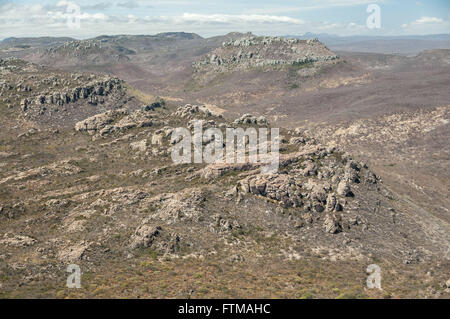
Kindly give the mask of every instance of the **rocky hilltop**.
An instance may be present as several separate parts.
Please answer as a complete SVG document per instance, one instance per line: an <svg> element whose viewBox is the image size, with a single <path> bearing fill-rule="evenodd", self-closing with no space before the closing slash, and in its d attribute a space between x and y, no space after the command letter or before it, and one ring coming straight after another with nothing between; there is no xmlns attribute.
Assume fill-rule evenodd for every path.
<svg viewBox="0 0 450 319"><path fill-rule="evenodd" d="M66 65L83 65L85 66L109 63L119 64L129 62L138 59L137 54L147 54L153 51L160 53L165 53L168 47L172 47L178 44L191 42L196 43L203 40L200 36L191 33L175 32L152 35L132 35L100 36L92 39L68 41L61 44L39 50L36 54L30 56L30 59L38 63L50 64L52 60L58 61L63 60Z"/></svg>
<svg viewBox="0 0 450 319"><path fill-rule="evenodd" d="M82 73L72 73L53 71L41 66L15 58L0 59L0 100L5 104L6 108L14 112L19 111L19 117L40 122L45 122L54 126L64 126L72 118L78 118L93 114L97 111L92 107L99 105L107 109L119 107L128 102L124 92L123 81L115 77Z"/></svg>
<svg viewBox="0 0 450 319"><path fill-rule="evenodd" d="M107 39L89 39L87 40L78 40L65 43L59 46L48 48L42 55L46 58L64 58L69 60L89 59L83 63L104 63L108 61L115 62L127 61L131 58L127 56L135 54L135 51L126 48Z"/></svg>
<svg viewBox="0 0 450 319"><path fill-rule="evenodd" d="M224 42L221 47L216 49L207 55L201 60L193 64L194 69L198 72L203 71L212 71L219 72L241 70L252 68L272 66L294 65L299 66L314 65L314 66L339 59L339 57L325 47L325 45L316 39L303 40L278 37L260 37L252 35L247 35L241 38Z"/></svg>
<svg viewBox="0 0 450 319"><path fill-rule="evenodd" d="M75 39L67 37L39 37L21 38L9 37L11 38L6 38L0 41L0 48L6 48L14 50L15 49L28 49L36 47L48 47L60 45L67 42L71 41L75 41Z"/></svg>

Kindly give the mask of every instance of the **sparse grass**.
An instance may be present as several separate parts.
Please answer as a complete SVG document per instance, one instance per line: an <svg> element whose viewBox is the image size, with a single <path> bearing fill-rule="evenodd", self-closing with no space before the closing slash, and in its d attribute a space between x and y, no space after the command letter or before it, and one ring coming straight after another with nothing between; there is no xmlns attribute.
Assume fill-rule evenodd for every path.
<svg viewBox="0 0 450 319"><path fill-rule="evenodd" d="M157 260L158 256L159 256L159 252L154 250L150 248L139 248L137 251L137 255L142 257L143 256L150 256L153 260Z"/></svg>
<svg viewBox="0 0 450 319"><path fill-rule="evenodd" d="M342 152L335 151L333 154L333 155L337 160L338 162L343 163L344 163L344 160L342 156L345 154Z"/></svg>
<svg viewBox="0 0 450 319"><path fill-rule="evenodd" d="M145 93L135 88L128 85L125 86L127 91L131 96L135 96L137 98L145 104L150 104L157 101L157 97L153 95Z"/></svg>
<svg viewBox="0 0 450 319"><path fill-rule="evenodd" d="M436 265L385 265L382 258L375 256L370 260L383 267L383 292L365 291L366 262L354 260L332 262L325 259L328 255L328 249L316 252L307 247L317 243L304 240L302 230L294 234L293 225L303 211L297 207L284 209L282 214L275 214L276 201L247 194L239 205L234 205L235 198L223 198L223 191L236 184L242 171L231 171L215 180L195 179L186 182L187 174L200 169L204 165L193 165L191 172L185 172L189 165L171 166L168 156L155 157L131 154L126 140L109 147L100 147L99 143L109 142L125 134L144 136L167 125L172 126L186 124L184 120L167 118L149 129L137 128L94 141L86 134L73 132L72 127L54 135L45 132L17 142L15 134L2 132L0 150L19 154L3 160L9 167L3 171L6 176L73 157L70 163L82 169L79 174L55 174L46 172L43 176L5 183L0 189L0 206L18 203L24 204L24 212L17 208L12 217L0 213L0 225L6 232L26 234L39 240L35 247L2 247L5 251L0 260L1 280L0 297L9 298L26 297L89 298L114 297L175 298L179 297L206 298L234 297L249 298L381 298L418 297L429 287L442 291L442 278L438 278L429 283L424 283L424 270ZM175 193L194 186L206 189L205 202L198 205L204 215L173 224L154 218L167 202L152 197L165 193ZM167 235L181 234L179 256L164 255L164 250L158 247L142 248L128 254L130 237L145 218L150 224L161 225ZM65 288L66 273L58 254L66 243L70 245L81 242L92 242L87 252L89 260L78 260L83 269L82 290L69 290ZM74 220L86 220L87 232L70 233L65 230L66 216L76 208L97 210L88 219L80 214ZM220 214L231 221L238 220L242 228L209 232L213 214ZM128 86L127 91L145 103L152 103L157 98ZM61 207L47 207L46 202L50 199L73 201ZM167 167L144 177L131 176L130 172L140 169L147 173L163 166ZM283 254L291 248L299 253L300 260L290 260ZM148 201L134 202L135 191L142 192ZM310 65L292 66L292 77L297 76L297 71ZM284 153L298 150L298 146L285 145ZM90 183L85 178L99 174L100 180ZM27 265L27 269L12 270L10 265ZM338 162L343 162L341 152L333 154ZM42 274L20 285L31 274ZM280 173L290 173L292 165L282 169ZM90 207L100 197L106 202ZM218 77L211 85L219 85L223 78ZM313 159L320 168L321 160L313 155ZM237 253L240 258L229 258ZM299 84L293 82L292 90ZM59 243L51 239L62 239ZM41 253L37 248L45 248Z"/></svg>
<svg viewBox="0 0 450 319"><path fill-rule="evenodd" d="M289 68L296 71L302 69L306 68L310 68L314 67L314 62L298 63L296 62L289 66Z"/></svg>

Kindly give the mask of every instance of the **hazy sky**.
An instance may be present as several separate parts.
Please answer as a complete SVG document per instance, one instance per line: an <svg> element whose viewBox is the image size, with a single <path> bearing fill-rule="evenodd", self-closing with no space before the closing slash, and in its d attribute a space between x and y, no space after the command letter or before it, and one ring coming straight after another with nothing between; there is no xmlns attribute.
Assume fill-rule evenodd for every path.
<svg viewBox="0 0 450 319"><path fill-rule="evenodd" d="M417 1L395 0L341 0L269 1L265 0L249 1L227 0L223 1L203 0L82 0L71 1L23 0L0 0L0 39L13 36L69 36L77 38L85 38L105 34L150 34L173 31L195 32L203 36L211 36L236 31L270 35L300 35L308 32L344 35L401 35L450 33L450 0L425 0ZM366 22L369 15L367 9L369 4L376 4L380 7L381 28L368 28ZM76 7L81 8L78 15ZM78 17L80 24L75 24Z"/></svg>

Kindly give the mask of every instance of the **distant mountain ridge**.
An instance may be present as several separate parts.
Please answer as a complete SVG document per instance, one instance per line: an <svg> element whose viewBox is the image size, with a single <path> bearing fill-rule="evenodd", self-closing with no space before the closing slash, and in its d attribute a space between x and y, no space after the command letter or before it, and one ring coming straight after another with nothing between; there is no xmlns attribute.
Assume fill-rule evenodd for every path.
<svg viewBox="0 0 450 319"><path fill-rule="evenodd" d="M0 47L10 47L29 46L33 46L37 45L42 46L49 46L56 45L71 41L75 41L76 39L69 37L23 37L18 38L14 37L4 38L0 43Z"/></svg>
<svg viewBox="0 0 450 319"><path fill-rule="evenodd" d="M32 46L37 46L54 45L61 44L67 42L77 41L100 40L108 39L131 38L143 38L147 37L152 38L164 38L187 39L204 39L199 35L194 33L178 32L166 32L164 33L160 33L153 35L141 34L143 35L128 35L124 34L118 35L98 35L100 36L84 39L77 39L70 37L53 37L49 36L43 37L10 37L0 40L0 47L20 45L26 44Z"/></svg>
<svg viewBox="0 0 450 319"><path fill-rule="evenodd" d="M364 35L342 36L325 33L314 33L308 32L302 35L287 35L284 37L291 38L306 39L317 38L327 46L331 51L340 51L391 54L410 55L415 55L425 50L442 49L450 49L450 34L414 35L390 36L368 36ZM35 47L51 47L61 45L68 42L77 41L99 40L104 42L111 41L134 41L138 42L148 38L148 41L157 39L174 40L192 40L212 42L226 41L230 39L236 39L246 35L246 33L232 32L222 36L217 36L208 38L204 38L195 33L179 32L166 32L152 35L103 35L83 40L79 40L69 37L11 37L3 39L0 43L0 48L18 48L23 49Z"/></svg>
<svg viewBox="0 0 450 319"><path fill-rule="evenodd" d="M411 55L415 55L425 50L438 49L450 49L450 34L418 35L390 36L366 36L362 35L346 36L341 36L324 33L316 34L308 32L302 35L289 35L286 37L299 38L303 39L308 38L317 38L334 51L366 52L375 53L390 54Z"/></svg>

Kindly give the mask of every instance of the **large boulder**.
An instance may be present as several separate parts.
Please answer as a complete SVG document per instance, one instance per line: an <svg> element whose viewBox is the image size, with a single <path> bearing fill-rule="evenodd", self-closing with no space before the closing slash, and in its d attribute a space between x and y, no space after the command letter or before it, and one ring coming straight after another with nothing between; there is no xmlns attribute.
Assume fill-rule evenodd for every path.
<svg viewBox="0 0 450 319"><path fill-rule="evenodd" d="M120 109L118 110L114 110L103 113L97 114L82 121L78 122L75 126L75 130L80 132L85 131L90 133L94 133L102 129L106 126L111 123L119 116L128 114L128 111L125 109Z"/></svg>
<svg viewBox="0 0 450 319"><path fill-rule="evenodd" d="M250 114L245 114L240 117L241 118L236 119L233 123L237 125L242 124L254 124L262 126L268 125L269 123L269 121L263 116L261 116L257 117Z"/></svg>
<svg viewBox="0 0 450 319"><path fill-rule="evenodd" d="M337 191L336 189L338 195L348 197L352 197L353 195L348 181L344 179L345 180L340 181L340 182L337 187Z"/></svg>
<svg viewBox="0 0 450 319"><path fill-rule="evenodd" d="M130 247L134 249L144 247L142 248L147 248L151 246L156 238L160 236L161 234L162 228L159 226L142 225L136 229L134 234L133 235L132 234Z"/></svg>
<svg viewBox="0 0 450 319"><path fill-rule="evenodd" d="M333 234L335 234L341 232L342 232L342 227L341 223L340 218L335 215L331 214L327 214L323 224L323 228L324 227L326 232Z"/></svg>

